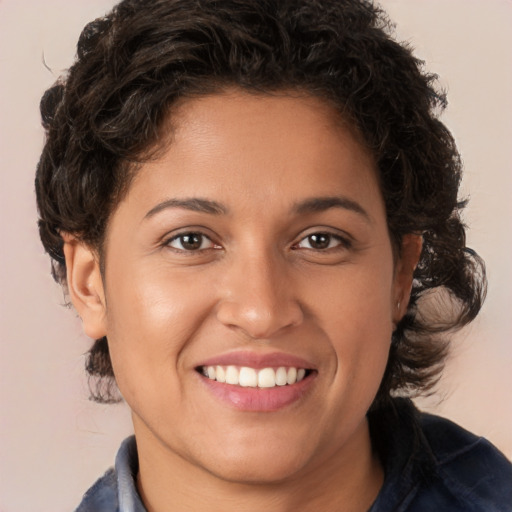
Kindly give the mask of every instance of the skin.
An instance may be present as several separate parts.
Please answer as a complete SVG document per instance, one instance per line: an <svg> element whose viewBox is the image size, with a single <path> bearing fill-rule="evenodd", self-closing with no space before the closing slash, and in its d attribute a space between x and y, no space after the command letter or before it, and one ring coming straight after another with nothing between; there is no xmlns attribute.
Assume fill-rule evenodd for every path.
<svg viewBox="0 0 512 512"><path fill-rule="evenodd" d="M365 415L376 394L385 368L393 326L405 311L421 246L419 236L405 236L398 258L394 256L387 227L384 206L373 159L331 108L316 98L286 94L263 96L235 90L186 101L174 110L168 133L171 142L157 158L142 165L128 192L111 217L107 230L104 276L100 274L97 253L70 235L64 235L70 295L90 337L107 336L117 383L132 412L140 462L138 489L149 511L180 510L311 510L368 510L383 483L383 470L372 449ZM261 355L276 351L301 357L316 368L314 381L294 404L270 412L241 411L212 396L195 367L208 358L240 349ZM199 199L214 201L225 211L212 214L176 206L175 200ZM298 204L325 197L344 198L337 206L297 209ZM186 251L178 234L194 232L204 235L199 249ZM308 237L315 233L329 233L328 248L320 248Z"/></svg>

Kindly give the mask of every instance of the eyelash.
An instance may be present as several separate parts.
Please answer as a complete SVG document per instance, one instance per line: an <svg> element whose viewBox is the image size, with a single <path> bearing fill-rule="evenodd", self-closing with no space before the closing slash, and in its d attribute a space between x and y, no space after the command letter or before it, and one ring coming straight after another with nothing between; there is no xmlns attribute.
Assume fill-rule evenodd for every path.
<svg viewBox="0 0 512 512"><path fill-rule="evenodd" d="M297 250L302 242L310 240L310 244L313 237L324 237L328 239L327 247L323 248L313 248L315 247L304 248L304 249L313 251L318 252L323 252L325 253L342 249L349 249L352 247L352 243L349 239L333 233L323 231L313 232L307 235L301 239L298 243L293 245L291 249ZM333 247L330 246L333 240L338 243Z"/></svg>
<svg viewBox="0 0 512 512"><path fill-rule="evenodd" d="M191 231L178 234L165 241L164 245L179 253L197 253L203 251L220 248L220 246L216 245L208 236L203 233L196 231ZM186 237L196 237L200 239L200 244L198 248L194 249L186 249L183 244ZM205 241L209 241L211 243L211 247L203 248L201 247ZM172 243L179 240L181 247L182 248L174 247L173 248Z"/></svg>
<svg viewBox="0 0 512 512"><path fill-rule="evenodd" d="M302 238L290 248L293 250L299 250L301 249L323 253L335 251L340 249L351 249L352 243L349 239L333 233L322 231L310 233ZM212 241L210 237L199 231L190 231L177 234L165 241L164 245L179 253L197 253L214 249L218 249L221 247ZM301 248L300 245L307 240L311 244L313 237L322 237L327 239L327 247L322 248L306 247ZM194 237L199 245L197 248L185 248L184 243L190 243L183 240L187 237ZM209 241L211 246L206 248L202 247L205 241ZM172 243L178 241L181 247L173 247ZM331 246L333 241L337 242L335 246Z"/></svg>

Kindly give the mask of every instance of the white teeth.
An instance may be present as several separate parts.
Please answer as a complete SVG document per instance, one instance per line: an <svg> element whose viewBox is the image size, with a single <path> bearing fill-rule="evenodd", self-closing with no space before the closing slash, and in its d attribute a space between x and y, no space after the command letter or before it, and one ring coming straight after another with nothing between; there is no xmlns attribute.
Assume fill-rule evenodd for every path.
<svg viewBox="0 0 512 512"><path fill-rule="evenodd" d="M280 366L277 370L275 375L276 385L281 386L286 385L287 383L287 373L286 368Z"/></svg>
<svg viewBox="0 0 512 512"><path fill-rule="evenodd" d="M239 374L239 382L240 386L247 387L258 387L258 376L256 372L253 368L245 367L241 367Z"/></svg>
<svg viewBox="0 0 512 512"><path fill-rule="evenodd" d="M306 374L306 369L302 368L298 369L294 367L279 367L275 369L270 367L257 370L250 367L238 367L233 365L226 366L215 366L201 367L201 373L210 379L218 382L247 387L271 388L277 386L292 385L304 379Z"/></svg>
<svg viewBox="0 0 512 512"><path fill-rule="evenodd" d="M226 376L224 368L222 366L218 366L215 368L216 374L215 380L222 383L226 382Z"/></svg>
<svg viewBox="0 0 512 512"><path fill-rule="evenodd" d="M296 382L297 372L296 368L292 367L291 366L288 370L287 375L287 384L292 384Z"/></svg>
<svg viewBox="0 0 512 512"><path fill-rule="evenodd" d="M258 387L262 388L266 388L275 387L276 385L275 371L271 368L263 368L258 373Z"/></svg>
<svg viewBox="0 0 512 512"><path fill-rule="evenodd" d="M228 366L226 370L226 377L225 381L227 384L238 385L239 383L239 373L238 369L234 366Z"/></svg>

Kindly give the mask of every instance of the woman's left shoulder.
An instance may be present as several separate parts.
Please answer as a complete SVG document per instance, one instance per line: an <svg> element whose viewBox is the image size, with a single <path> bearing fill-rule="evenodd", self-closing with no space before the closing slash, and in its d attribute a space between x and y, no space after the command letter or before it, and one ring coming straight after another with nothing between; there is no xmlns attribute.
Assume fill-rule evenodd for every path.
<svg viewBox="0 0 512 512"><path fill-rule="evenodd" d="M501 512L512 512L512 463L495 446L486 439L473 434L451 421L437 416L421 413L420 418L421 429L436 462L437 483L435 484L443 494L451 494L455 502L461 505L460 510L470 511Z"/></svg>

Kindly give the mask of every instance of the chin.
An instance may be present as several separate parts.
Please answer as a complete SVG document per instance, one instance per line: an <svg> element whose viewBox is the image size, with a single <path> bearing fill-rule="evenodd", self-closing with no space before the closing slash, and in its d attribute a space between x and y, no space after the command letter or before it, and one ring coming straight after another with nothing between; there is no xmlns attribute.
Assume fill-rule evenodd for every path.
<svg viewBox="0 0 512 512"><path fill-rule="evenodd" d="M287 440L280 436L273 436L268 430L264 437L256 433L248 439L237 439L237 435L231 435L224 439L224 442L218 443L215 450L198 454L195 462L212 474L225 481L252 484L266 484L283 482L292 478L302 471L310 463L307 447L304 442L290 442L290 435Z"/></svg>
<svg viewBox="0 0 512 512"><path fill-rule="evenodd" d="M255 457L227 458L222 465L216 464L215 468L210 468L210 472L222 480L233 483L258 485L256 484L277 484L291 479L300 472L305 465L306 460L300 461L295 457L287 457L285 453L274 453L270 456L266 457Z"/></svg>

